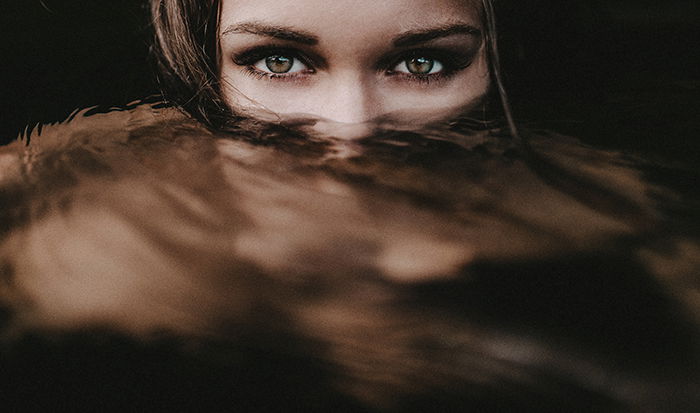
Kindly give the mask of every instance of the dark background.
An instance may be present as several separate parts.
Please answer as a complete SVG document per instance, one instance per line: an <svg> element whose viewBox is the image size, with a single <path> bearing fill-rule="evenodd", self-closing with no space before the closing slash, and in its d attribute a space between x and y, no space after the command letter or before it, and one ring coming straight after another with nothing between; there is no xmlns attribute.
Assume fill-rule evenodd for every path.
<svg viewBox="0 0 700 413"><path fill-rule="evenodd" d="M0 13L0 135L5 142L27 124L63 120L76 108L97 105L121 105L155 91L151 67L147 58L150 32L146 2L142 0L1 0Z"/></svg>
<svg viewBox="0 0 700 413"><path fill-rule="evenodd" d="M517 117L522 121L537 121L542 125L575 135L593 143L677 159L692 160L698 153L700 77L698 51L700 36L700 2L696 0L532 0L526 1L500 0L499 21L507 81ZM0 143L9 142L27 124L62 120L77 107L120 105L157 92L148 51L150 29L145 0L25 0L3 2L0 12Z"/></svg>

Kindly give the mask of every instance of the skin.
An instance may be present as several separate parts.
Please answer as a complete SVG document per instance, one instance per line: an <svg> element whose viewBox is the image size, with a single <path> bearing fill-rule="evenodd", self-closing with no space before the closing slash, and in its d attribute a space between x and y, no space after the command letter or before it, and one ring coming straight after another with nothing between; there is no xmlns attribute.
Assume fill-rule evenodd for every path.
<svg viewBox="0 0 700 413"><path fill-rule="evenodd" d="M311 116L337 122L356 124L373 120L398 118L430 120L452 116L478 107L487 91L490 83L479 1L470 0L333 0L223 0L220 21L221 78L226 99L233 109L255 115ZM432 39L409 37L424 32L433 33ZM414 41L410 44L401 44L401 38Z"/></svg>

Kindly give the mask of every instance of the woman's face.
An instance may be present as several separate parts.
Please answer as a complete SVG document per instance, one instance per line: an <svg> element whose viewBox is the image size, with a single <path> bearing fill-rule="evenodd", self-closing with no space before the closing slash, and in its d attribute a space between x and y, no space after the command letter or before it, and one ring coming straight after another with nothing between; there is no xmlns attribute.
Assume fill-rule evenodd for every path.
<svg viewBox="0 0 700 413"><path fill-rule="evenodd" d="M383 117L432 119L446 117L473 109L486 93L490 83L479 1L469 0L222 0L220 21L221 76L227 101L232 108L252 114L270 112L283 115L310 115L338 122L357 123Z"/></svg>

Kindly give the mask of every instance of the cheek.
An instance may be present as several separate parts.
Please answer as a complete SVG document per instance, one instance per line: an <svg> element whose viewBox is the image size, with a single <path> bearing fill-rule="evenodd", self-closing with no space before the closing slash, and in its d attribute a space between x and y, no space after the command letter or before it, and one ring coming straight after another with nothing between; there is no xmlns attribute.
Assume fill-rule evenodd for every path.
<svg viewBox="0 0 700 413"><path fill-rule="evenodd" d="M392 84L382 90L382 97L389 111L396 111L404 109L415 111L422 109L427 112L438 112L443 111L446 117L457 112L471 111L480 105L490 89L491 79L488 63L484 56L480 56L466 69L456 74L441 84L437 82L425 84L410 85Z"/></svg>
<svg viewBox="0 0 700 413"><path fill-rule="evenodd" d="M459 91L458 95L461 95L466 105L471 103L476 104L480 103L490 89L492 79L491 78L489 64L484 52L480 56L465 73L465 77L458 79L461 81L456 86L454 92Z"/></svg>
<svg viewBox="0 0 700 413"><path fill-rule="evenodd" d="M266 109L273 112L303 112L299 106L305 107L304 101L315 98L315 90L318 89L316 82L309 78L296 82L282 81L253 76L248 73L241 67L230 61L222 63L220 77L223 95L228 105L235 111Z"/></svg>
<svg viewBox="0 0 700 413"><path fill-rule="evenodd" d="M322 87L316 82L310 81L297 83L293 82L281 82L254 78L243 73L238 69L227 71L225 68L222 72L222 91L227 104L236 112L247 112L252 115L261 115L265 112L282 113L304 113L315 114L317 103L323 101L327 93L322 93Z"/></svg>

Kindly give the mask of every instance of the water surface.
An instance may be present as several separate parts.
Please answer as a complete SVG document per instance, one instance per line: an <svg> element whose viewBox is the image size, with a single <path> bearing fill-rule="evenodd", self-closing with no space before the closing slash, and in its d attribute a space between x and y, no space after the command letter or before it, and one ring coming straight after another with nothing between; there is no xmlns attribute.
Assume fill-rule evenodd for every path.
<svg viewBox="0 0 700 413"><path fill-rule="evenodd" d="M30 387L40 408L59 403L92 407L192 410L233 406L246 410L276 410L293 405L305 410L408 411L476 409L482 411L692 411L698 391L698 279L700 260L696 196L687 187L668 184L691 172L619 152L594 148L553 132L524 129L516 139L501 125L466 120L410 128L377 123L358 128L312 121L271 124L248 120L225 132L211 132L169 107L143 105L105 113L73 116L67 123L43 127L0 151L2 355L2 384L12 403L22 403Z"/></svg>

